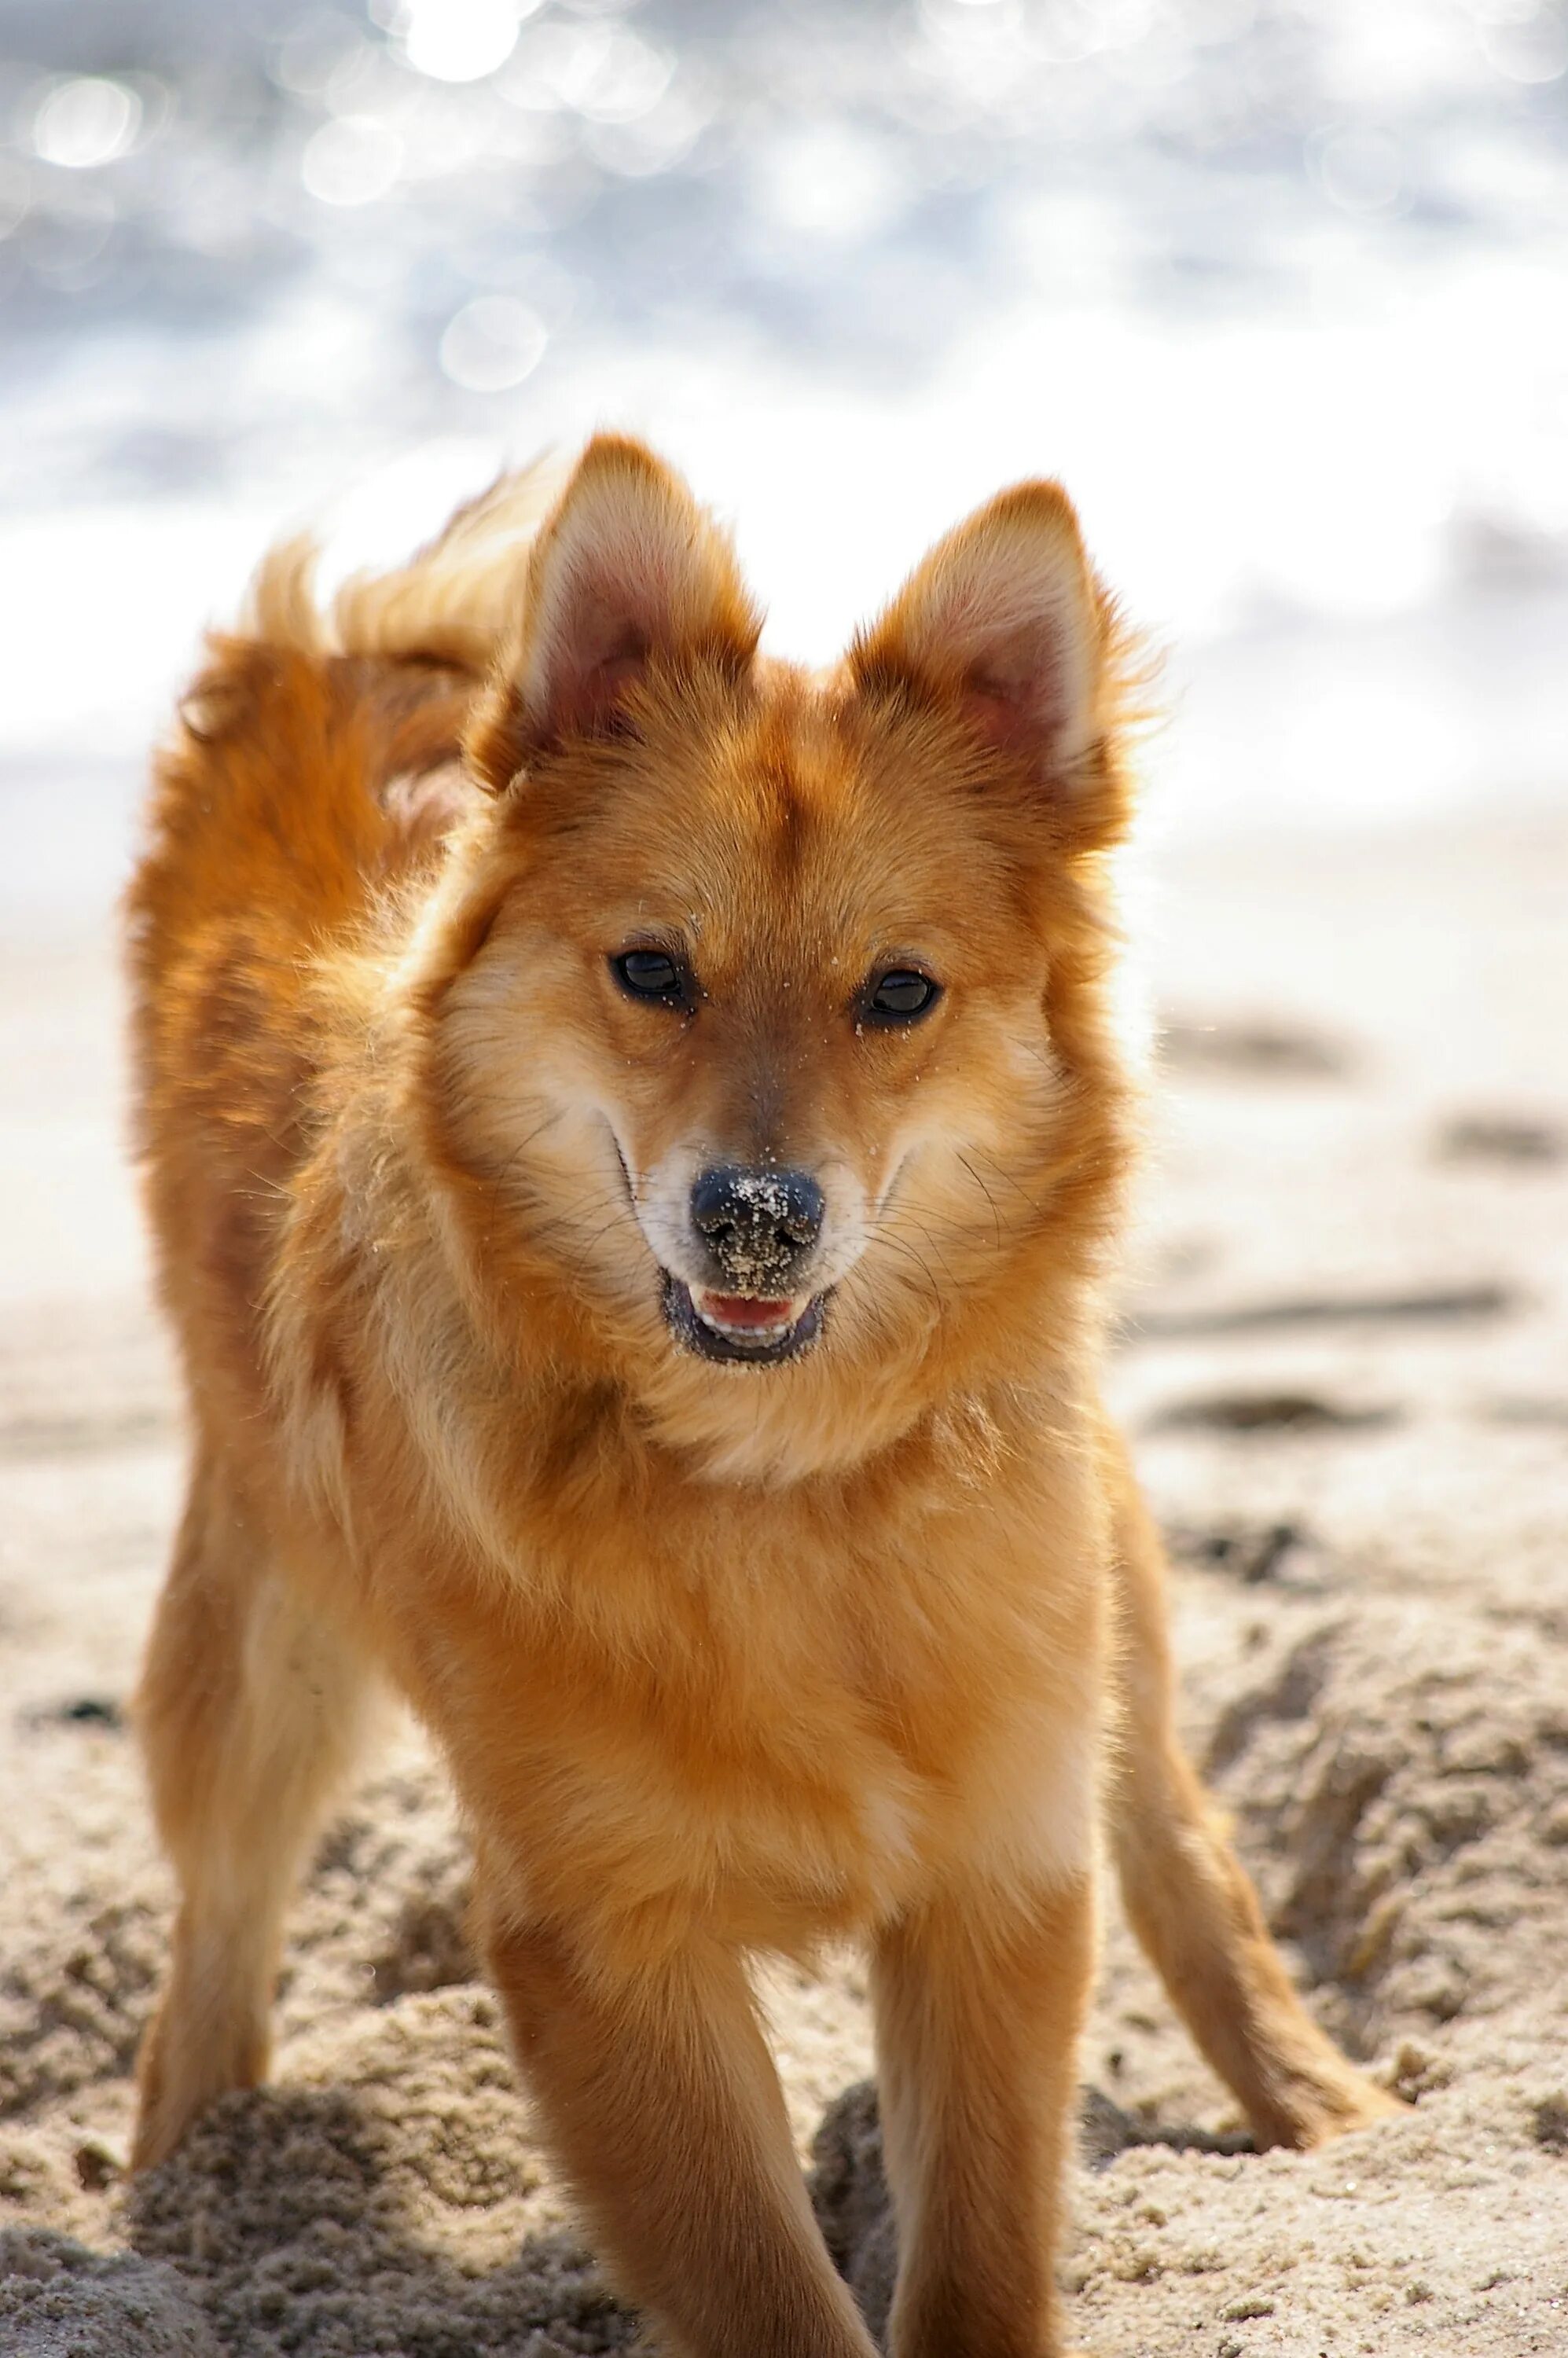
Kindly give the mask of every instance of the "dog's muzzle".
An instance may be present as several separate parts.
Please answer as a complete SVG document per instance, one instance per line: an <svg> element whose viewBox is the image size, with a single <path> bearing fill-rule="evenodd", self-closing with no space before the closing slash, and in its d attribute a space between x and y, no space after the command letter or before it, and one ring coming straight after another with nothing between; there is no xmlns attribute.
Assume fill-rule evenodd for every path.
<svg viewBox="0 0 1568 2358"><path fill-rule="evenodd" d="M733 1365L771 1366L794 1358L816 1341L823 1326L824 1295L810 1289L809 1271L820 1239L826 1207L820 1184L805 1171L730 1163L701 1170L690 1192L687 1266L703 1273L684 1279L667 1273L664 1299L665 1314L678 1342L708 1359Z"/></svg>
<svg viewBox="0 0 1568 2358"><path fill-rule="evenodd" d="M689 1205L691 1238L713 1293L737 1299L786 1300L795 1290L820 1238L826 1209L821 1187L807 1172L773 1167L722 1164L701 1171L692 1185Z"/></svg>

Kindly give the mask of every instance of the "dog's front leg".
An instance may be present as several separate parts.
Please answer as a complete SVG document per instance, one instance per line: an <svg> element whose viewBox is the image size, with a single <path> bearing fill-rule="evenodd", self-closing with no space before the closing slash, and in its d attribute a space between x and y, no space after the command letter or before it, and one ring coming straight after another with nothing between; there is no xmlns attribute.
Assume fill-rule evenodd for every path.
<svg viewBox="0 0 1568 2358"><path fill-rule="evenodd" d="M688 2358L875 2358L873 2346L818 2234L793 2148L782 2093L739 1957L699 1939L633 1963L581 1947L563 1932L512 1924L492 1909L483 1945L546 2136L582 2201L620 2287L657 2318Z"/></svg>
<svg viewBox="0 0 1568 2358"><path fill-rule="evenodd" d="M1062 2178L1075 2107L1077 2044L1090 1985L1094 1950L1094 1897L1087 1875L1022 1899L977 1883L951 1889L904 1915L878 1939L872 1970L884 2150L897 2217L900 2266L889 2338L893 2358L1055 2358L1062 2348L1054 2269L1059 2231Z"/></svg>

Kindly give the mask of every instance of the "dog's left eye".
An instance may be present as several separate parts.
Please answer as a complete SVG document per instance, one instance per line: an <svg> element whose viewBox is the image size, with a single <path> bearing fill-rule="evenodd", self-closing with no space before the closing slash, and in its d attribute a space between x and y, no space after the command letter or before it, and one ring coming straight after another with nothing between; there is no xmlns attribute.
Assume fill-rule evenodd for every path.
<svg viewBox="0 0 1568 2358"><path fill-rule="evenodd" d="M885 1021L910 1021L926 1012L939 995L939 986L927 976L914 969L892 969L883 974L869 990L866 1003L870 1011Z"/></svg>
<svg viewBox="0 0 1568 2358"><path fill-rule="evenodd" d="M623 989L634 996L673 1002L685 999L684 979L676 959L665 953L646 950L627 952L611 960L611 968Z"/></svg>

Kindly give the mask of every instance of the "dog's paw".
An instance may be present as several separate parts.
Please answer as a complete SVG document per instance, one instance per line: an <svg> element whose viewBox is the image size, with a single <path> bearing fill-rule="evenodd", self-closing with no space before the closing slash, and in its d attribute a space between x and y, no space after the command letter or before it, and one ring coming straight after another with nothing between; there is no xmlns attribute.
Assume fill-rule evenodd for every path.
<svg viewBox="0 0 1568 2358"><path fill-rule="evenodd" d="M1259 2146L1279 2146L1299 2150L1311 2150L1337 2137L1407 2112L1405 2101L1346 2065L1340 2071L1298 2081L1281 2092L1276 2105L1262 2118L1254 2117L1251 2124Z"/></svg>

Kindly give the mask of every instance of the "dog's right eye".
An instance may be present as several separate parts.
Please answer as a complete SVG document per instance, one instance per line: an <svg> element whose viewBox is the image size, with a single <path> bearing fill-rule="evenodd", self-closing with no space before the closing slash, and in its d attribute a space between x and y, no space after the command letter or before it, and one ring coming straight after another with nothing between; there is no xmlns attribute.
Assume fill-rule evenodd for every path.
<svg viewBox="0 0 1568 2358"><path fill-rule="evenodd" d="M649 950L629 952L611 959L611 968L622 988L633 997L657 1000L671 1004L683 1004L687 995L684 978L676 961L665 953Z"/></svg>

